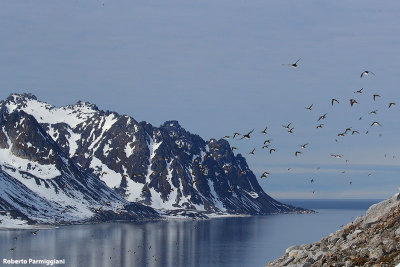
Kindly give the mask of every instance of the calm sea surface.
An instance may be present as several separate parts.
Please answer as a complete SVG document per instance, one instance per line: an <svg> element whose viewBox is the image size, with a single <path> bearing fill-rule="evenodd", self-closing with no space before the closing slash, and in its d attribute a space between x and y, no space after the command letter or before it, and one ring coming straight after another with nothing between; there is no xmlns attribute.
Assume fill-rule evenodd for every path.
<svg viewBox="0 0 400 267"><path fill-rule="evenodd" d="M108 266L112 267L135 266L169 266L173 267L204 266L246 267L265 266L268 262L282 255L287 247L292 245L315 242L319 240L326 235L337 230L340 226L353 220L356 216L363 215L369 206L380 201L376 200L281 200L282 202L316 210L317 214L290 214L250 217L221 218L201 221L176 220L140 223L108 223L93 225L81 225L67 226L49 230L41 230L34 236L30 230L0 231L0 248L1 262L5 259L65 259L66 264L57 266L76 266L95 267ZM9 250L15 248L14 252Z"/></svg>

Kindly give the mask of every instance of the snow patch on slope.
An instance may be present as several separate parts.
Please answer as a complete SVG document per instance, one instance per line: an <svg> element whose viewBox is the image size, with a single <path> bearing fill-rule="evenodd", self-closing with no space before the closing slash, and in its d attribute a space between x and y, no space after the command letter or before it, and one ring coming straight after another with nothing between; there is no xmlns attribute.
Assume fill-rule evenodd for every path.
<svg viewBox="0 0 400 267"><path fill-rule="evenodd" d="M126 155L127 158L129 158L133 153L135 149L134 142L133 140L132 142L128 142L125 147L124 151Z"/></svg>
<svg viewBox="0 0 400 267"><path fill-rule="evenodd" d="M69 134L70 132L70 137L67 139L69 144L69 156L72 157L73 157L76 152L78 148L78 144L77 142L81 139L81 135L76 133L74 133L72 129L68 129Z"/></svg>
<svg viewBox="0 0 400 267"><path fill-rule="evenodd" d="M153 138L150 138L150 143L148 143L148 148L150 152L149 163L147 172L146 177L146 183L149 183L150 181L150 176L152 172L152 168L151 170L152 164L152 160L154 157L156 153L156 151L161 144L162 142L163 141L159 142L154 142Z"/></svg>
<svg viewBox="0 0 400 267"><path fill-rule="evenodd" d="M208 180L208 185L210 189L212 197L214 198L214 202L216 207L220 210L222 211L226 211L226 209L223 205L223 204L218 197L218 196L215 190L213 182L210 180Z"/></svg>
<svg viewBox="0 0 400 267"><path fill-rule="evenodd" d="M66 207L72 207L68 212L68 216L70 220L78 220L84 218L89 218L93 216L93 212L89 209L90 203L86 200L86 196L81 193L82 192L75 191L67 193L62 190L58 188L57 193L55 193L56 189L54 184L50 183L46 186L42 181L39 185L34 178L30 177L25 174L18 171L12 172L3 167L3 170L8 174L16 179L25 185L29 189L41 197L56 204L59 210L60 210ZM54 221L57 220L50 215L52 214L48 214L49 218Z"/></svg>
<svg viewBox="0 0 400 267"><path fill-rule="evenodd" d="M99 159L93 156L90 166L94 171L92 172L94 173L100 177L100 179L106 183L108 187L112 188L118 187L121 183L122 178L121 174L118 173L114 171L107 167L107 165L103 164Z"/></svg>
<svg viewBox="0 0 400 267"><path fill-rule="evenodd" d="M0 214L0 230L1 228L14 229L30 229L34 228L33 226L28 224L27 221L26 221L21 218L12 218L9 212L3 212L6 214Z"/></svg>
<svg viewBox="0 0 400 267"><path fill-rule="evenodd" d="M143 185L144 184L136 182L131 179L127 179L127 193L128 195L126 199L131 202L139 201L142 200L141 196Z"/></svg>
<svg viewBox="0 0 400 267"><path fill-rule="evenodd" d="M56 166L51 164L45 165L34 162L27 159L20 158L16 156L11 153L11 148L7 149L0 149L0 164L8 167L7 171L12 177L14 172L11 170L21 171L29 173L37 177L44 179L51 179L61 175L60 171L56 167Z"/></svg>

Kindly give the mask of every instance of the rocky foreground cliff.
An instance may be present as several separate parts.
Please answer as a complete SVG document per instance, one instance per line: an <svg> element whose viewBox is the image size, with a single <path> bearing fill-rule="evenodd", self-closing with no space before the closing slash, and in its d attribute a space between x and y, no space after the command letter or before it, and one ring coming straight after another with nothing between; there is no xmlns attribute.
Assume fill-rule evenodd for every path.
<svg viewBox="0 0 400 267"><path fill-rule="evenodd" d="M273 267L290 266L294 267L329 266L395 266L400 263L400 192L389 199L374 205L369 208L365 216L359 217L336 232L313 244L307 244L289 247L283 256L266 266Z"/></svg>

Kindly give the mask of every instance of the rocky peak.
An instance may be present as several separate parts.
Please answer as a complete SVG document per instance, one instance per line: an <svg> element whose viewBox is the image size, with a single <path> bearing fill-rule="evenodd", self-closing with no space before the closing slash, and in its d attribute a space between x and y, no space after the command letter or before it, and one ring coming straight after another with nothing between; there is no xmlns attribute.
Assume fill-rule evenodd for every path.
<svg viewBox="0 0 400 267"><path fill-rule="evenodd" d="M79 100L73 105L68 105L71 107L83 108L87 108L92 109L97 111L99 110L97 106L97 105L91 103L86 101L84 102L80 100Z"/></svg>
<svg viewBox="0 0 400 267"><path fill-rule="evenodd" d="M182 128L178 121L174 120L170 120L165 122L161 125L161 128L163 128L167 130L167 131L172 130L178 130Z"/></svg>
<svg viewBox="0 0 400 267"><path fill-rule="evenodd" d="M9 101L20 102L28 100L37 100L37 97L34 95L30 93L11 93L7 99L5 99Z"/></svg>

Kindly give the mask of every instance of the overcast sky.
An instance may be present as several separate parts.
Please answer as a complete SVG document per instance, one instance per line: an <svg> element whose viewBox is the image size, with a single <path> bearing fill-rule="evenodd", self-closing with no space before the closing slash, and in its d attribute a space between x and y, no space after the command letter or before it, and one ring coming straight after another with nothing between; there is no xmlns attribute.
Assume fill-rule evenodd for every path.
<svg viewBox="0 0 400 267"><path fill-rule="evenodd" d="M2 0L0 6L0 99L6 98L11 92L31 92L41 100L58 106L75 103L79 100L95 103L102 109L130 115L139 121L144 120L156 126L167 120L178 120L184 128L207 139L223 137L237 131L243 133L256 127L252 140L231 141L247 158L250 166L258 176L265 170L271 173L269 179L260 181L266 192L277 198L385 198L397 192L400 184L400 123L400 97L398 84L400 77L400 1L298 1L237 0L99 1L95 0L79 1L28 1ZM272 155L260 148L266 138L260 132L266 126L277 152ZM359 131L360 135L337 137L348 127ZM318 116L328 112L323 129L316 129ZM291 122L295 128L293 134L288 134L281 125ZM363 70L372 70L376 75L359 78ZM295 62L301 56L297 69L281 65ZM355 98L360 104L350 108L349 98ZM341 102L332 108L330 101L334 96ZM369 127L377 119L384 127ZM371 96L378 92L382 97L374 102ZM344 158L334 159L329 154L342 154ZM306 149L300 149L299 144L310 143ZM247 155L256 146L256 156ZM312 112L303 108L314 103ZM304 152L298 157L293 156L296 150ZM399 102L389 110L389 102ZM365 88L362 94L353 94L361 88ZM368 113L378 108L377 116Z"/></svg>

